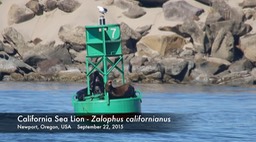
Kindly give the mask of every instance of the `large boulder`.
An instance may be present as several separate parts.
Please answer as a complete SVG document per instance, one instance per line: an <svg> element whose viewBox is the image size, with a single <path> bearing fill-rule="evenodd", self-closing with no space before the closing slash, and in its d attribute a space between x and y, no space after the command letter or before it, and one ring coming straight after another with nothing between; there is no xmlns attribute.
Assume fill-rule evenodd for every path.
<svg viewBox="0 0 256 142"><path fill-rule="evenodd" d="M234 43L234 39L231 33L232 32L226 31L223 29L221 29L218 33L213 43L211 51L211 56L214 57L221 58L229 61L233 61L234 57L235 48Z"/></svg>
<svg viewBox="0 0 256 142"><path fill-rule="evenodd" d="M240 60L239 60L233 63L229 66L229 71L232 72L236 72L247 71L251 71L254 67L253 63L247 59L245 58Z"/></svg>
<svg viewBox="0 0 256 142"><path fill-rule="evenodd" d="M198 16L205 11L203 9L195 7L186 2L187 1L181 0L177 0L179 1L168 1L163 4L163 9L164 15L167 20L177 20L194 19L198 20Z"/></svg>
<svg viewBox="0 0 256 142"><path fill-rule="evenodd" d="M137 49L136 50L136 45L137 41L141 39L141 34L137 32L127 25L126 23L122 22L120 24L121 36L122 42L123 54L126 54L135 53Z"/></svg>
<svg viewBox="0 0 256 142"><path fill-rule="evenodd" d="M188 74L193 67L191 69L189 66L189 62L187 60L179 58L175 58L171 57L172 58L165 58L159 61L159 63L163 66L165 75L164 80L165 82L169 82L168 80L172 79L171 78L179 82L183 81L184 79Z"/></svg>
<svg viewBox="0 0 256 142"><path fill-rule="evenodd" d="M126 9L127 10L123 12L124 15L130 18L138 18L146 14L146 10L145 12L142 7L140 7L136 1L118 0L114 0L114 4L118 7L122 9Z"/></svg>
<svg viewBox="0 0 256 142"><path fill-rule="evenodd" d="M240 39L240 44L239 48L241 49L244 54L245 57L249 60L253 62L256 62L256 39L255 41L256 37L256 34L254 34L252 35L246 36Z"/></svg>
<svg viewBox="0 0 256 142"><path fill-rule="evenodd" d="M10 74L16 72L23 73L21 74L32 72L36 70L32 67L28 65L22 61L10 56L7 54L3 52L0 52L0 71L1 73L5 73Z"/></svg>
<svg viewBox="0 0 256 142"><path fill-rule="evenodd" d="M180 75L182 71L186 69L188 65L188 61L184 60L186 59L172 58L166 58L162 60L161 63L161 65L162 63L165 69L165 74L172 76L176 76Z"/></svg>
<svg viewBox="0 0 256 142"><path fill-rule="evenodd" d="M196 68L192 70L190 76L189 75L190 81L189 79L190 83L197 84L205 84L207 85L212 84L216 84L216 83L218 79L212 75L208 74L204 71L200 69Z"/></svg>
<svg viewBox="0 0 256 142"><path fill-rule="evenodd" d="M27 46L25 41L24 38L21 33L19 33L16 29L12 27L7 27L9 28L5 28L2 32L2 35L4 39L4 43L5 42L9 44L16 49L21 56L29 49Z"/></svg>
<svg viewBox="0 0 256 142"><path fill-rule="evenodd" d="M251 72L246 71L242 71L240 72L233 72L229 74L227 74L221 77L217 82L218 84L225 85L239 86L244 85L254 85L256 80L250 73Z"/></svg>
<svg viewBox="0 0 256 142"><path fill-rule="evenodd" d="M161 64L154 61L151 61L148 65L139 67L138 70L139 78L141 78L142 82L148 83L161 82L162 82L164 74L164 69L162 65Z"/></svg>
<svg viewBox="0 0 256 142"><path fill-rule="evenodd" d="M196 65L196 68L203 71L205 74L209 76L216 75L228 69L228 68L231 63L223 59L211 57L207 58L203 58L195 61Z"/></svg>
<svg viewBox="0 0 256 142"><path fill-rule="evenodd" d="M211 45L207 35L198 25L197 23L192 20L188 19L189 20L184 20L186 21L182 24L179 24L175 26L163 26L158 28L159 30L164 31L170 31L175 33L185 38L192 38L193 46L193 47L197 52L205 54L209 54L211 47Z"/></svg>
<svg viewBox="0 0 256 142"><path fill-rule="evenodd" d="M48 75L52 75L57 73L62 70L66 70L64 65L63 65L59 59L55 58L51 59L44 60L42 61L37 64L37 72L39 72L41 74Z"/></svg>
<svg viewBox="0 0 256 142"><path fill-rule="evenodd" d="M173 50L177 51L177 49L181 49L185 44L185 39L175 34L173 35L148 35L142 38L137 44L137 49L136 56L146 56L151 58L159 56L164 56L172 54Z"/></svg>
<svg viewBox="0 0 256 142"><path fill-rule="evenodd" d="M8 12L8 24L10 25L16 23L16 24L19 23L32 19L35 15L33 11L25 6L20 6L16 4L13 4L10 8Z"/></svg>
<svg viewBox="0 0 256 142"><path fill-rule="evenodd" d="M42 15L43 13L43 7L39 2L38 0L30 0L30 1L26 3L26 7L30 9L37 15Z"/></svg>
<svg viewBox="0 0 256 142"><path fill-rule="evenodd" d="M209 41L207 36L205 32L201 29L200 28L197 24L197 23L192 20L186 20L179 28L179 30L181 33L190 35L192 37L193 41L194 48L195 48L197 52L203 53L205 54L209 53L210 49L211 49Z"/></svg>
<svg viewBox="0 0 256 142"><path fill-rule="evenodd" d="M213 43L213 42L217 35L220 30L222 29L226 31L230 31L231 32L233 36L240 37L248 33L252 30L252 27L250 25L246 24L242 23L244 22L239 22L239 23L233 20L226 20L224 21L223 21L212 23L207 26L206 27L206 32L210 42Z"/></svg>
<svg viewBox="0 0 256 142"><path fill-rule="evenodd" d="M80 7L81 3L77 2L79 1L73 0L61 0L58 4L58 8L63 11L69 13L70 13L74 11L79 7Z"/></svg>
<svg viewBox="0 0 256 142"><path fill-rule="evenodd" d="M146 11L143 10L143 8L137 5L133 5L129 7L127 11L123 12L124 15L130 18L138 18L146 14Z"/></svg>
<svg viewBox="0 0 256 142"><path fill-rule="evenodd" d="M72 62L71 56L66 48L62 45L56 45L55 47L55 42L50 42L46 44L40 44L40 43L35 46L30 50L25 53L23 57L23 60L28 64L32 66L37 66L37 63L44 60L49 59L57 58L58 59L63 63L66 64L71 64Z"/></svg>
<svg viewBox="0 0 256 142"><path fill-rule="evenodd" d="M244 19L244 15L242 11L231 7L224 1L222 0L219 1L213 1L213 10L210 12L215 13L217 13L214 15L218 15L219 14L216 19L220 19L221 20L213 21L212 22L212 15L214 14L209 14L211 17L207 18L206 23L206 31L207 31L211 34L207 35L212 39L214 39L221 28L226 29L224 30L229 31L235 36L242 36L246 34L252 30L252 28L250 25L246 24L245 25L243 21Z"/></svg>
<svg viewBox="0 0 256 142"><path fill-rule="evenodd" d="M64 25L60 27L58 34L59 38L64 42L72 44L73 46L80 45L84 46L85 44L85 36L84 27L80 26L75 26L77 27L70 25Z"/></svg>
<svg viewBox="0 0 256 142"><path fill-rule="evenodd" d="M44 11L47 12L51 11L58 7L58 1L56 0L45 0L42 4L44 8Z"/></svg>

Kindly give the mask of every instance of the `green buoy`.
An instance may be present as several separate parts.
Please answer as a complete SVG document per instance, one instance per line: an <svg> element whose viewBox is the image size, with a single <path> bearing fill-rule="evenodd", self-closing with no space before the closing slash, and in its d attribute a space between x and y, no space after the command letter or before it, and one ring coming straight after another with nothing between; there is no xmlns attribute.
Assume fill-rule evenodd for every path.
<svg viewBox="0 0 256 142"><path fill-rule="evenodd" d="M108 76L115 68L119 71L122 76L122 83L125 83L123 59L122 49L121 42L121 35L120 26L117 24L105 24L105 20L104 16L100 16L99 21L99 25L89 26L85 26L86 40L86 48L87 52L86 59L86 66L87 88L87 94L91 94L87 96L81 101L77 99L75 94L72 99L72 103L74 107L74 113L95 114L114 114L137 113L141 113L141 103L142 97L140 92L136 90L136 97L125 98L111 99L109 98L109 94L104 90L103 94L94 94L90 92L90 76L93 72L98 71L102 75L105 85L108 80ZM117 62L113 62L108 58L113 57L117 58ZM94 59L98 59L97 62L93 62ZM99 66L103 66L102 70Z"/></svg>

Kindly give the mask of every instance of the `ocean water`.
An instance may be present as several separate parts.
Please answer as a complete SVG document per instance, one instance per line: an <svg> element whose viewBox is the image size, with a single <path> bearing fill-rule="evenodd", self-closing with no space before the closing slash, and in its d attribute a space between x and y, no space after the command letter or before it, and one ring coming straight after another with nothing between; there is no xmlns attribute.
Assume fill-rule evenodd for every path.
<svg viewBox="0 0 256 142"><path fill-rule="evenodd" d="M143 96L142 103L142 113L167 113L176 114L182 117L185 127L176 131L160 132L141 132L119 133L31 133L0 133L0 141L23 142L35 142L56 141L65 142L86 141L91 142L96 141L127 142L144 141L148 142L152 141L197 142L206 142L210 141L215 142L219 141L236 142L253 142L256 138L256 88L231 87L215 86L193 86L185 85L151 84L135 84L134 86L141 91ZM74 93L85 86L84 84L72 83L65 83L11 82L0 82L0 113L59 113L66 112L73 113L73 107L71 101Z"/></svg>

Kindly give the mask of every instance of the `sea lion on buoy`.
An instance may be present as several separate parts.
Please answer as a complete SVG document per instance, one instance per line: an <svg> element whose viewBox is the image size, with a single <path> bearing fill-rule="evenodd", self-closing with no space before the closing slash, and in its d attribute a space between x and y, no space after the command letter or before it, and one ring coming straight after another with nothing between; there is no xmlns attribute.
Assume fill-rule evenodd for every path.
<svg viewBox="0 0 256 142"><path fill-rule="evenodd" d="M117 87L113 87L112 82L112 80L110 80L106 83L105 88L105 89L109 94L109 98L111 99L120 98L124 98L135 97L136 95L136 93L134 87L128 83Z"/></svg>
<svg viewBox="0 0 256 142"><path fill-rule="evenodd" d="M94 73L90 75L90 94L87 94L88 89L87 87L80 90L75 94L77 94L76 97L79 101L84 101L84 97L90 95L92 95L92 93L95 94L102 94L104 91L104 84L103 77L98 73L100 72L96 71Z"/></svg>

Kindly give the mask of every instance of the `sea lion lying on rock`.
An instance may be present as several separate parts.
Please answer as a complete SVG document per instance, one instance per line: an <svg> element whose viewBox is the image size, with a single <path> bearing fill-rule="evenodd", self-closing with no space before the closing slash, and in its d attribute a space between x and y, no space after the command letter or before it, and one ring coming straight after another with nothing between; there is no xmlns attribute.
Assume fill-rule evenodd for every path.
<svg viewBox="0 0 256 142"><path fill-rule="evenodd" d="M136 93L134 87L129 84L124 84L120 86L116 87L113 87L112 82L112 80L110 80L106 83L105 88L108 93L109 93L109 97L110 99L123 98L136 97Z"/></svg>

